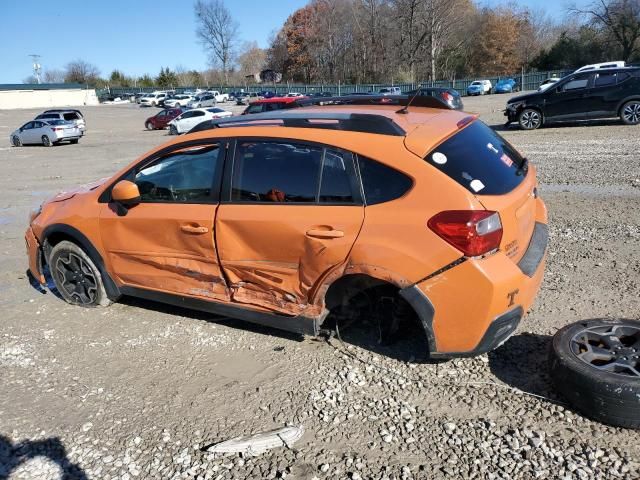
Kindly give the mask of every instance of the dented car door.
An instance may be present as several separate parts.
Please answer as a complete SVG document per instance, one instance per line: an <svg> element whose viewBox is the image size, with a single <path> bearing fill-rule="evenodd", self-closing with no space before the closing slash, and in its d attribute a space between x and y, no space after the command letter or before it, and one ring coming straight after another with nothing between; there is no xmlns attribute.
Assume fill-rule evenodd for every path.
<svg viewBox="0 0 640 480"><path fill-rule="evenodd" d="M216 233L220 259L234 302L258 306L280 313L294 315L302 313L308 305L310 292L323 276L346 260L360 230L364 217L364 210L351 153L318 145L280 140L237 140L229 184L223 190L223 197L216 219Z"/></svg>
<svg viewBox="0 0 640 480"><path fill-rule="evenodd" d="M116 281L124 285L221 301L228 301L229 297L217 258L214 236L215 217L218 206L220 180L224 161L224 146L218 142L203 145L180 147L148 162L142 162L124 178L137 184L140 191L140 203L125 209L113 202L104 205L101 211L100 222L101 235L110 269L117 276Z"/></svg>

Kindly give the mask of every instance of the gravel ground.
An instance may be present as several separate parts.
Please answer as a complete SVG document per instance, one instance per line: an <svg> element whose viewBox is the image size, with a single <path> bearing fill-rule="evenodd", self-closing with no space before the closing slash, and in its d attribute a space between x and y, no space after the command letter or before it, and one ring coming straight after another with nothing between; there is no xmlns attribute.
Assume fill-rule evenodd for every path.
<svg viewBox="0 0 640 480"><path fill-rule="evenodd" d="M379 347L366 330L345 330L342 341L297 337L227 319L130 299L105 309L74 309L52 294L38 291L27 281L23 236L29 209L64 187L106 176L165 139L166 132L144 132L143 121L153 110L130 105L84 107L89 133L75 146L9 148L8 134L36 111L0 111L0 161L4 173L0 181L0 305L3 311L0 352L0 479L104 479L163 478L231 479L286 478L416 479L465 478L510 479L519 478L638 479L640 451L637 432L604 426L573 412L552 390L545 365L550 337L562 325L578 320L599 317L640 318L640 181L639 128L607 122L546 128L533 132L502 129L505 96L495 95L465 100L466 106L499 130L538 167L542 192L550 211L551 241L546 277L536 304L515 335L497 351L476 358L433 363L424 360L424 346L411 334L392 347ZM288 425L303 424L306 433L293 447L272 450L257 457L215 457L201 448L217 441Z"/></svg>

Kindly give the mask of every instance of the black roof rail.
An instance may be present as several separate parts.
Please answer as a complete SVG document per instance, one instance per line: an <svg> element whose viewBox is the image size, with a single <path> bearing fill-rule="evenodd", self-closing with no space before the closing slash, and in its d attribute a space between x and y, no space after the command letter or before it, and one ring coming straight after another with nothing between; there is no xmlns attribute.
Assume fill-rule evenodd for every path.
<svg viewBox="0 0 640 480"><path fill-rule="evenodd" d="M302 109L283 109L269 112L213 119L202 122L191 129L188 133L192 133L216 128L238 126L253 126L257 123L264 126L280 126L302 128L315 128L350 131L396 136L403 136L407 133L393 120L383 115L343 112L306 112Z"/></svg>
<svg viewBox="0 0 640 480"><path fill-rule="evenodd" d="M342 105L373 106L387 105L406 106L410 103L410 107L422 107L451 110L452 109L447 103L440 99L432 96L394 95L350 95L330 97L316 97L300 98L294 102L302 107L307 106Z"/></svg>

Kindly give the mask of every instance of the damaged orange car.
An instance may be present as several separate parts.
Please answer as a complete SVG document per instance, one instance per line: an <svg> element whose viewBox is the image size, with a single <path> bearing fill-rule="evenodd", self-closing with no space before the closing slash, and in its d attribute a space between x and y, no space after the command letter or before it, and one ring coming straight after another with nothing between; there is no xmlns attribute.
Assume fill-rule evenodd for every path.
<svg viewBox="0 0 640 480"><path fill-rule="evenodd" d="M44 285L47 268L64 300L80 306L104 306L125 294L220 314L304 334L318 334L330 311L342 312L359 308L356 301L366 291L370 310L378 305L392 317L413 316L423 328L432 357L469 356L489 351L507 340L531 305L542 281L548 236L546 207L537 194L536 170L508 142L475 117L451 109L432 98L391 98L342 97L295 109L210 121L138 158L111 178L56 195L32 215L26 238L31 274Z"/></svg>

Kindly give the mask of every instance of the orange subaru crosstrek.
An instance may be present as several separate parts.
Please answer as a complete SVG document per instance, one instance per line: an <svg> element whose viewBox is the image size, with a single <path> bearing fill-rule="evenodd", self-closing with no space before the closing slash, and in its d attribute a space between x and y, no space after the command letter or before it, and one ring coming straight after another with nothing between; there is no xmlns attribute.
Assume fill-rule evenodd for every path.
<svg viewBox="0 0 640 480"><path fill-rule="evenodd" d="M216 313L305 334L317 334L330 310L343 311L360 292L379 292L391 316L413 315L423 327L432 357L468 356L486 352L506 341L531 305L542 281L548 236L546 207L537 194L536 170L506 141L474 116L446 108L435 99L421 99L407 106L407 99L388 97L379 100L354 97L289 110L212 121L145 154L110 178L59 194L33 212L26 235L30 272L44 285L46 268L65 301L82 306L104 306L126 294Z"/></svg>

